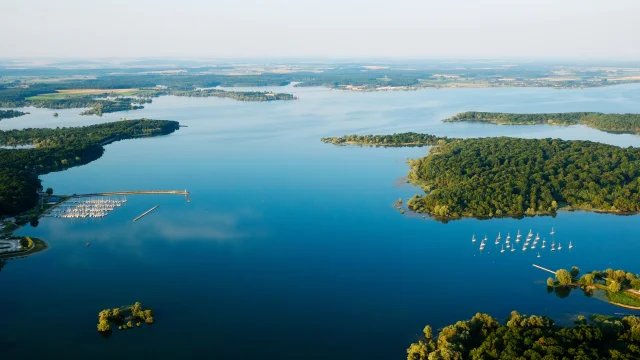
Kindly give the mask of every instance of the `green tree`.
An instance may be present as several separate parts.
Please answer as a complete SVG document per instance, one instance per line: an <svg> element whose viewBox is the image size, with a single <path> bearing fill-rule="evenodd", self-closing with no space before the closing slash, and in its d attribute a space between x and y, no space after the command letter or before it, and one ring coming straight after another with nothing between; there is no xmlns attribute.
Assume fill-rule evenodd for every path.
<svg viewBox="0 0 640 360"><path fill-rule="evenodd" d="M640 290L640 279L635 279L631 281L631 286L633 289Z"/></svg>
<svg viewBox="0 0 640 360"><path fill-rule="evenodd" d="M615 281L611 281L609 285L607 286L607 290L613 293L617 293L618 292L621 290L621 286L619 282Z"/></svg>
<svg viewBox="0 0 640 360"><path fill-rule="evenodd" d="M98 324L97 327L98 331L103 332L109 331L112 329L108 320L101 319Z"/></svg>
<svg viewBox="0 0 640 360"><path fill-rule="evenodd" d="M594 283L595 276L592 274L586 274L581 277L580 282L581 284L589 286L589 285L593 285Z"/></svg>
<svg viewBox="0 0 640 360"><path fill-rule="evenodd" d="M433 337L432 327L429 325L427 325L423 330L424 335L426 339L432 339Z"/></svg>
<svg viewBox="0 0 640 360"><path fill-rule="evenodd" d="M46 192L50 197L53 193L53 189L50 187L49 186L46 190Z"/></svg>
<svg viewBox="0 0 640 360"><path fill-rule="evenodd" d="M553 287L555 284L555 280L554 282L553 278L549 277L547 280L547 286L549 287Z"/></svg>
<svg viewBox="0 0 640 360"><path fill-rule="evenodd" d="M569 285L572 283L572 279L571 275L568 271L564 269L561 269L556 272L556 280L562 285Z"/></svg>
<svg viewBox="0 0 640 360"><path fill-rule="evenodd" d="M574 266L573 265L570 271L570 274L572 278L572 279L577 280L580 273L580 271L578 267Z"/></svg>

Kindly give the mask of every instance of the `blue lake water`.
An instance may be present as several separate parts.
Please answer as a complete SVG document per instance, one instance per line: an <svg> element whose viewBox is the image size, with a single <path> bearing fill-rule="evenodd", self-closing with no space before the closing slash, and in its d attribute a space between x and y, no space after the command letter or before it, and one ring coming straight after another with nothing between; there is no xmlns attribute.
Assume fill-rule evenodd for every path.
<svg viewBox="0 0 640 360"><path fill-rule="evenodd" d="M399 179L407 174L406 159L424 156L428 148L377 148L339 147L320 143L319 137L358 133L425 132L453 137L512 136L535 138L585 139L623 146L640 146L640 136L609 134L584 127L506 126L439 122L459 111L550 112L577 111L640 112L640 84L580 90L534 89L446 89L409 92L352 93L315 88L288 88L272 90L293 91L301 100L289 102L249 103L226 99L161 97L142 110L99 117L80 117L78 109L58 110L58 119L47 109L28 109L30 116L0 121L0 128L74 126L139 117L177 120L188 126L168 136L119 142L108 145L102 158L85 166L43 176L43 185L65 194L144 189L188 189L192 202L179 195L131 195L126 205L100 220L43 219L37 228L24 227L18 234L43 238L51 248L33 257L9 261L0 272L0 344L3 358L82 358L351 359L405 359L405 350L427 323L438 328L482 311L503 319L513 310L550 316L564 323L577 314L630 312L576 292L563 299L546 291L547 273L532 267L534 263L553 269L575 265L586 271L611 267L639 272L638 216L615 216L581 212L561 213L556 217L485 220L466 219L445 224L394 210L393 201L420 192ZM98 311L137 301L154 309L157 324L103 338L95 330ZM541 251L541 259L532 250L501 253L492 241L498 233L534 230L548 239L552 225L556 230L555 241L566 247L560 252ZM482 237L486 233L491 240L482 254L470 236ZM160 205L156 211L136 223L131 220L154 205ZM569 240L576 246L569 252Z"/></svg>

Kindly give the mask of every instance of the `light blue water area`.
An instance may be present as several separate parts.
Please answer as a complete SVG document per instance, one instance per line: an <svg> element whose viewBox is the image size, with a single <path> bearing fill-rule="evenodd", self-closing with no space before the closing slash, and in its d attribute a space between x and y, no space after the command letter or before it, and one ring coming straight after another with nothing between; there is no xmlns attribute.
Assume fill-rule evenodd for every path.
<svg viewBox="0 0 640 360"><path fill-rule="evenodd" d="M18 233L47 240L51 249L32 257L9 261L0 271L1 354L11 357L112 358L178 358L271 359L401 359L426 323L438 328L482 311L503 319L513 310L546 315L565 323L578 313L631 312L583 295L580 290L563 299L546 291L547 273L532 267L533 263L552 269L576 265L587 271L612 267L638 272L638 217L575 212L537 218L452 221L446 224L393 210L392 203L420 191L399 179L407 174L406 159L425 155L428 148L375 148L341 147L320 143L319 137L358 133L426 132L456 137L507 136L585 139L626 146L640 146L640 136L608 134L584 127L508 126L440 123L441 119L466 110L528 112L594 111L611 112L640 112L640 85L576 90L538 89L446 89L409 92L352 93L315 88L285 88L300 97L298 101L261 103L238 102L228 99L160 97L143 110L100 117L80 117L77 109L60 111L56 120L48 110L0 122L0 128L83 125L129 117L172 119L188 126L168 136L116 142L107 146L104 157L88 165L43 176L43 185L65 194L123 190L186 189L192 194L190 203L181 195L129 195L127 204L104 218L89 220L43 218L37 228L24 228ZM98 311L138 301L155 309L157 324L103 338L95 332ZM561 252L521 250L503 253L492 243L498 233L534 230L549 240L552 225L557 231L554 240L565 246ZM486 235L491 239L482 254L470 237ZM136 223L132 219L157 204L159 208ZM568 252L569 240L575 247Z"/></svg>

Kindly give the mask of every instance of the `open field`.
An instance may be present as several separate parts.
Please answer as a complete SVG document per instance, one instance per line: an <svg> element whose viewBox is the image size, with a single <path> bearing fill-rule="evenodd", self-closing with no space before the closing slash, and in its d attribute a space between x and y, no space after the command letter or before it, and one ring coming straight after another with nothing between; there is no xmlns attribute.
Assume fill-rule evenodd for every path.
<svg viewBox="0 0 640 360"><path fill-rule="evenodd" d="M58 90L55 92L65 94L77 94L81 95L90 94L113 93L120 94L134 92L140 90L136 88L130 88L128 89L76 89L62 90Z"/></svg>
<svg viewBox="0 0 640 360"><path fill-rule="evenodd" d="M144 92L148 92L153 90L144 91L146 90L132 89L84 89L62 90L57 90L55 93L43 94L26 98L26 100L34 101L43 100L54 100L67 99L72 97L89 95L106 94L115 94L119 96L133 96L138 95Z"/></svg>

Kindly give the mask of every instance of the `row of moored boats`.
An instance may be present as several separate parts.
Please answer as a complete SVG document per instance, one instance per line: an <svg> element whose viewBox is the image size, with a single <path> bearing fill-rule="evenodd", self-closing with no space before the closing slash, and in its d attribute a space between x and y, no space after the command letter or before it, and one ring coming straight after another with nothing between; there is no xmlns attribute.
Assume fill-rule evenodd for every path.
<svg viewBox="0 0 640 360"><path fill-rule="evenodd" d="M121 199L103 198L94 198L67 204L63 204L57 207L51 212L50 216L61 218L101 218L107 216L109 212L122 205L127 202L126 196Z"/></svg>
<svg viewBox="0 0 640 360"><path fill-rule="evenodd" d="M502 246L500 252L503 253L508 251L512 252L516 252L516 246L519 246L522 236L519 229L513 241L512 240L511 235L508 233ZM539 233L534 236L532 230L530 229L522 245L522 251L526 251L528 249L536 249L541 239ZM563 248L560 242L556 245L554 237L555 233L554 227L552 228L550 234L552 238L550 246L550 251L554 252L557 251L561 251ZM481 241L480 246L480 250L483 251L488 241L486 234L485 236ZM495 245L500 245L502 241L501 233L499 232L495 241ZM540 248L543 249L547 248L547 240L543 237ZM472 243L477 242L477 240L474 234L472 237ZM574 246L570 240L568 247L571 250ZM537 257L541 256L539 251Z"/></svg>

